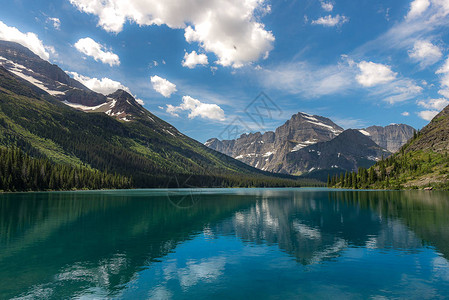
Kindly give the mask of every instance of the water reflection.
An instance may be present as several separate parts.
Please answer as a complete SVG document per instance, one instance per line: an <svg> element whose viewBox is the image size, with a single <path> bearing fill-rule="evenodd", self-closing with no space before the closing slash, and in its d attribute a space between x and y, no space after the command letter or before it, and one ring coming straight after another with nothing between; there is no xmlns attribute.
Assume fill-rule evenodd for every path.
<svg viewBox="0 0 449 300"><path fill-rule="evenodd" d="M442 255L435 254L430 266L434 279L449 282L449 202L447 193L411 192L363 192L319 190L206 190L195 196L198 200L192 207L180 209L172 204L176 197L184 197L183 193L167 195L164 191L96 192L17 194L0 195L0 298L22 297L59 299L93 294L96 298L107 297L135 298L139 289L147 297L163 298L173 296L173 290L166 287L175 283L180 292L223 282L221 289L241 281L251 279L242 277L245 271L237 267L244 264L238 250L244 247L249 268L270 267L277 270L283 268L298 276L304 272L299 266L330 266L355 253L353 249L393 250L411 254L435 247ZM268 259L276 249L280 252L273 258L274 262ZM292 264L287 257L293 258L296 263Z"/></svg>

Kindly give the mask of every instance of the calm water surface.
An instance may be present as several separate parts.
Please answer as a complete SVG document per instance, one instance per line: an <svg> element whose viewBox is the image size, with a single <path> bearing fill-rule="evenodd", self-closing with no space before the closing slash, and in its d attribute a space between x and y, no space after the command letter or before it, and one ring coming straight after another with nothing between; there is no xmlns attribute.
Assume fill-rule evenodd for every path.
<svg viewBox="0 0 449 300"><path fill-rule="evenodd" d="M165 191L156 190L10 194L0 195L0 299L173 299L330 299L389 299L394 298L417 299L449 299L449 193L411 191L407 192L341 191L322 189L213 189Z"/></svg>

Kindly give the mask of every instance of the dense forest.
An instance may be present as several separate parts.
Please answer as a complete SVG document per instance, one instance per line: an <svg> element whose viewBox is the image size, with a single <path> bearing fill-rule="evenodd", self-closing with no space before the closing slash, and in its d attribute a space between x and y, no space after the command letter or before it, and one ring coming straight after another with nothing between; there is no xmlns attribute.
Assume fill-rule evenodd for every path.
<svg viewBox="0 0 449 300"><path fill-rule="evenodd" d="M5 191L69 190L74 189L93 189L116 188L127 188L131 187L131 182L129 178L115 174L110 174L96 170L89 169L85 167L76 167L67 165L51 163L47 158L33 158L16 147L5 148L0 146L0 190Z"/></svg>
<svg viewBox="0 0 449 300"><path fill-rule="evenodd" d="M278 187L319 186L323 183L309 179L299 179L293 176L274 174L258 170L232 158L210 149L198 142L185 136L170 125L147 111L130 122L122 122L103 113L88 113L77 111L28 83L20 80L4 69L0 67L0 145L8 158L4 163L7 168L1 165L2 183L0 190L14 191L31 190L53 190L111 188L234 187ZM13 161L13 158L25 161ZM20 155L15 154L20 149ZM43 165L45 172L41 172Z"/></svg>
<svg viewBox="0 0 449 300"><path fill-rule="evenodd" d="M435 152L429 149L427 150L417 149L409 150L410 146L420 139L421 133L417 132L411 140L401 148L399 152L378 162L372 167L368 169L363 168L359 168L357 172L347 172L343 174L328 176L327 183L329 187L347 188L354 189L403 189L405 188L414 189L426 187L444 190L449 190L449 182L446 177L449 173L449 157L448 152Z"/></svg>
<svg viewBox="0 0 449 300"><path fill-rule="evenodd" d="M46 158L33 158L16 146L11 147L0 147L0 191L27 191L60 190L103 189L125 189L135 187L131 178L115 174L110 174L83 166L74 166L54 163ZM173 188L186 187L277 187L281 187L286 185L286 179L282 179L246 176L222 176L210 174L198 175L177 174L171 177L165 176L150 176L155 184L161 187ZM296 180L289 180L290 186L299 186L304 183ZM316 182L308 181L309 185L321 186L321 182Z"/></svg>

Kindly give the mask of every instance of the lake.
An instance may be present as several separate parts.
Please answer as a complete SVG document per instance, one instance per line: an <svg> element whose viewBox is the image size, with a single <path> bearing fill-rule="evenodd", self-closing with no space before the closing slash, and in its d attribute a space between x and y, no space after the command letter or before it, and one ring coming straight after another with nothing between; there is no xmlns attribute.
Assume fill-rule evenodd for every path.
<svg viewBox="0 0 449 300"><path fill-rule="evenodd" d="M420 191L350 191L323 189L200 189L194 190L152 190L0 194L0 299L210 299L380 299L403 298L408 299L449 298L449 193Z"/></svg>

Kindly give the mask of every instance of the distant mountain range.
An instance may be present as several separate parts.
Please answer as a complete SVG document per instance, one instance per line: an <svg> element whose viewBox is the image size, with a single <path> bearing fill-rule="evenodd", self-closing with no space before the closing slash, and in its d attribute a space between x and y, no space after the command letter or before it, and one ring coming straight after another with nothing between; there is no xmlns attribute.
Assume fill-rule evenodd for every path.
<svg viewBox="0 0 449 300"><path fill-rule="evenodd" d="M381 189L390 188L401 189L405 188L410 189L420 188L449 190L449 105L430 121L430 123L417 133L397 152L391 156L378 162L368 170L362 169L357 173L346 174L345 176L333 176L329 182L330 186L349 188L374 188Z"/></svg>
<svg viewBox="0 0 449 300"><path fill-rule="evenodd" d="M323 180L331 174L334 186L363 188L408 187L448 187L449 161L449 108L446 108L418 133L411 127L403 124L393 124L385 127L373 126L361 129L343 129L328 118L299 112L274 131L245 134L234 140L209 139L204 145L188 137L141 106L131 94L120 89L109 95L102 95L91 90L69 76L57 66L43 60L26 48L16 43L0 41L0 147L14 150L5 150L0 173L0 185L12 182L5 171L14 168L14 176L21 177L22 185L35 186L40 180L27 178L32 170L35 176L44 176L48 185L58 189L62 178L71 178L72 186L78 188L80 181L77 174L83 174L83 181L95 180L91 187L174 187L297 186L305 184L316 184L316 181L299 181L296 175ZM17 147L30 156L20 160L26 163L19 170L9 157L19 162ZM363 172L342 178L340 174L359 170ZM38 172L37 165L42 166L44 172Z"/></svg>
<svg viewBox="0 0 449 300"><path fill-rule="evenodd" d="M59 165L67 165L121 175L131 179L131 187L174 187L235 186L295 186L303 184L291 176L283 176L262 171L213 150L179 132L176 128L152 114L143 107L127 91L119 90L106 96L90 90L79 82L71 78L57 66L43 60L26 48L16 43L0 41L0 146L8 146L15 145L33 157L44 158Z"/></svg>
<svg viewBox="0 0 449 300"><path fill-rule="evenodd" d="M369 167L378 161L396 151L412 137L415 130L410 126L403 124L395 124L384 127L374 126L358 130L344 130L328 118L299 112L291 117L286 123L279 127L274 132L243 134L238 139L221 141L215 138L210 139L204 144L213 149L233 157L259 169L286 174L303 175L310 173L318 173L317 178L323 179L323 175L347 171L355 171L360 167Z"/></svg>

